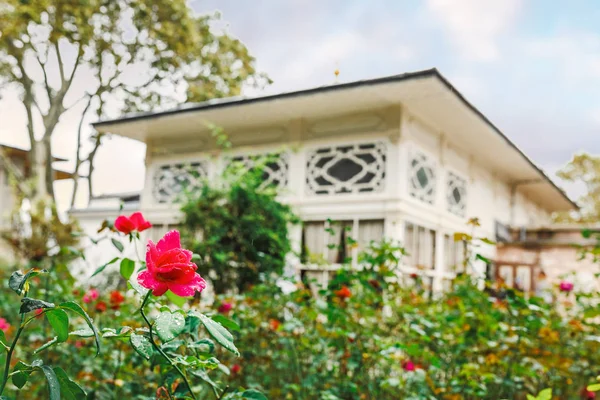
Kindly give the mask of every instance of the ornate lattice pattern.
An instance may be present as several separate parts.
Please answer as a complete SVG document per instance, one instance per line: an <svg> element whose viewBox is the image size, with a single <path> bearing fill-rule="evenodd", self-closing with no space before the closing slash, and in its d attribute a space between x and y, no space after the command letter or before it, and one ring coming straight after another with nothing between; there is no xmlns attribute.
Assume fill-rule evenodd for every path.
<svg viewBox="0 0 600 400"><path fill-rule="evenodd" d="M422 153L418 152L413 154L410 162L409 175L409 190L411 196L429 204L433 204L435 200L436 188L436 178L435 169L432 163L428 157Z"/></svg>
<svg viewBox="0 0 600 400"><path fill-rule="evenodd" d="M203 180L207 179L208 171L208 166L206 161L197 161L189 163L182 163L163 165L158 168L155 173L153 179L153 194L156 201L160 203L167 203L176 201L178 196L182 194L184 190L187 191L193 191L201 187Z"/></svg>
<svg viewBox="0 0 600 400"><path fill-rule="evenodd" d="M308 153L307 169L306 174L307 190L309 194L323 195L345 193L379 192L383 190L385 178L386 146L383 142L360 144L319 148Z"/></svg>
<svg viewBox="0 0 600 400"><path fill-rule="evenodd" d="M232 163L241 164L244 168L251 169L256 168L258 164L262 169L262 176L263 182L260 187L274 186L280 188L287 187L289 172L289 161L287 153L277 153L279 154L259 155L243 155L232 157L229 162L230 167Z"/></svg>
<svg viewBox="0 0 600 400"><path fill-rule="evenodd" d="M447 188L447 207L448 211L458 216L465 217L467 196L467 185L466 180L451 172L448 173Z"/></svg>

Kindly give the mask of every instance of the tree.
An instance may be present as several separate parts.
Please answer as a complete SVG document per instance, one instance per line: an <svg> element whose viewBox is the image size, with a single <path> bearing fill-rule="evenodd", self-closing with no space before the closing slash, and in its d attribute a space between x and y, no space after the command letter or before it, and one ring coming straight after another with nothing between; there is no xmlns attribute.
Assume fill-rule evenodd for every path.
<svg viewBox="0 0 600 400"><path fill-rule="evenodd" d="M26 197L53 198L52 138L61 120L68 113L76 113L81 120L77 135L76 169L74 174L75 190L82 170L87 164L90 196L94 157L103 139L99 134L92 134L92 148L87 155L83 154L82 137L86 119L107 117L118 113L168 107L187 101L198 101L239 94L244 85L263 85L269 81L265 76L256 72L253 59L243 43L214 26L220 15L195 15L185 0L0 0L0 91L8 86L17 88L27 116L27 130L31 147L30 154L32 189Z"/></svg>
<svg viewBox="0 0 600 400"><path fill-rule="evenodd" d="M573 155L573 159L557 173L558 177L568 182L581 184L586 187L586 192L578 199L578 203L580 210L576 213L561 214L556 217L557 221L562 222L598 222L600 219L600 157L593 156L585 153Z"/></svg>

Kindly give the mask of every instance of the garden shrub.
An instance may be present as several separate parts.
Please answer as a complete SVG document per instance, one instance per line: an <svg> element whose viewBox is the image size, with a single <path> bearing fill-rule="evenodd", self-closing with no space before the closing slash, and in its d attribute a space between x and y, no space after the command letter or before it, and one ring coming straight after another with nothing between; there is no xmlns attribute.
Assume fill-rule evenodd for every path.
<svg viewBox="0 0 600 400"><path fill-rule="evenodd" d="M265 279L282 274L286 263L286 256L292 250L288 236L288 225L297 221L289 206L282 204L276 200L277 188L263 185L261 162L269 162L267 158L261 161L255 160L256 166L250 170L234 166L226 171L221 179L215 183L208 182L198 193L190 194L182 209L184 216L182 224L185 245L199 256L197 262L201 275L211 280L216 293L223 293L232 290L243 291Z"/></svg>

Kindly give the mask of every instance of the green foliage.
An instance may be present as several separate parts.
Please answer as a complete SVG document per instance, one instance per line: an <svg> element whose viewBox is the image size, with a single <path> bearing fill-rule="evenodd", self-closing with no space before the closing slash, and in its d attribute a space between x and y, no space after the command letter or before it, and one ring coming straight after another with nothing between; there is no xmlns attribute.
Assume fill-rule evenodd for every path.
<svg viewBox="0 0 600 400"><path fill-rule="evenodd" d="M234 289L242 291L264 279L281 275L285 264L286 256L291 250L287 229L289 224L297 221L289 206L281 204L276 199L277 193L273 187L263 187L262 172L257 159L257 166L251 170L240 168L227 171L220 183L206 183L198 193L190 194L182 209L184 215L182 235L185 246L200 256L196 261L198 267L198 271L202 276L211 280L217 293L222 293Z"/></svg>
<svg viewBox="0 0 600 400"><path fill-rule="evenodd" d="M581 196L578 200L578 204L581 208L575 213L563 213L556 216L557 222L582 222L593 223L597 222L600 217L600 157L595 156L585 153L573 155L573 159L557 172L558 177L567 182L580 184L586 188L586 193Z"/></svg>

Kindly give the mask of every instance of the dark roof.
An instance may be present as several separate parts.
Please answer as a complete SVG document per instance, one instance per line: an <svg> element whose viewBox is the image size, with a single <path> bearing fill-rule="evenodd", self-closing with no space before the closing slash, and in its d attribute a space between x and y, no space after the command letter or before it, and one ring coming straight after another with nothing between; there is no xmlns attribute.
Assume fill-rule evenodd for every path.
<svg viewBox="0 0 600 400"><path fill-rule="evenodd" d="M248 98L244 97L234 97L210 100L205 102L186 104L170 110L155 112L149 112L130 114L117 119L100 121L92 125L96 127L148 119L158 118L170 115L213 109L238 106L245 104L265 102L282 99L297 97L342 90L365 86L370 86L416 79L431 78L437 78L449 90L456 95L458 99L501 137L517 152L576 209L580 209L578 205L566 195L564 191L558 186L495 125L480 111L463 96L436 68L378 78L324 86L308 89L271 95Z"/></svg>

